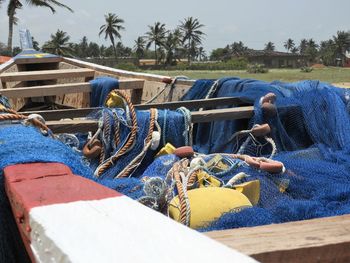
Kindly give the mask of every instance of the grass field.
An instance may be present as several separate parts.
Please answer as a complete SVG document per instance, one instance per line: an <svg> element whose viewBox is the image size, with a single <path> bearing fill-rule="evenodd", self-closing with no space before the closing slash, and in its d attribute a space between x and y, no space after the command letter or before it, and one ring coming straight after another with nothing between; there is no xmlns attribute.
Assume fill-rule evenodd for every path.
<svg viewBox="0 0 350 263"><path fill-rule="evenodd" d="M299 70L301 69L271 69L268 73L262 74L250 74L243 70L221 71L147 71L150 73L163 75L170 76L178 76L183 75L193 79L211 78L215 79L223 77L232 76L236 76L242 78L250 78L268 81L278 80L286 82L291 82L310 79L314 80L318 80L331 83L341 83L343 82L350 83L350 68L335 68L331 68L315 69L309 73L304 73Z"/></svg>

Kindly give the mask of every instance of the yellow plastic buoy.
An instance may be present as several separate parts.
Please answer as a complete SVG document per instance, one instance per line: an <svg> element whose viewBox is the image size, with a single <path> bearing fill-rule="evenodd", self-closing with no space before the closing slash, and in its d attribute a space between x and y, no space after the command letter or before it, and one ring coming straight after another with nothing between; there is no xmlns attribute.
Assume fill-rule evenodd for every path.
<svg viewBox="0 0 350 263"><path fill-rule="evenodd" d="M250 201L252 204L253 205L257 205L258 201L259 203L260 195L260 181L258 180L253 180L255 181L250 181L245 183L234 185L234 189L240 192L246 196Z"/></svg>
<svg viewBox="0 0 350 263"><path fill-rule="evenodd" d="M199 188L187 191L188 200L191 212L190 215L190 228L200 228L209 224L220 217L222 214L233 211L238 212L245 208L252 207L251 203L247 197L238 191L229 188L217 187L209 187L205 188ZM180 221L180 208L179 197L175 196L170 203L168 211L170 217L177 221Z"/></svg>
<svg viewBox="0 0 350 263"><path fill-rule="evenodd" d="M123 98L118 95L115 91L111 91L108 95L106 101L106 106L110 108L124 108L124 102Z"/></svg>
<svg viewBox="0 0 350 263"><path fill-rule="evenodd" d="M158 157L162 155L172 154L174 153L176 149L172 144L168 143L157 153L158 154L154 157Z"/></svg>
<svg viewBox="0 0 350 263"><path fill-rule="evenodd" d="M197 181L199 185L199 188L206 187L220 187L222 183L221 182L221 181L214 177L203 171L202 171L197 174Z"/></svg>

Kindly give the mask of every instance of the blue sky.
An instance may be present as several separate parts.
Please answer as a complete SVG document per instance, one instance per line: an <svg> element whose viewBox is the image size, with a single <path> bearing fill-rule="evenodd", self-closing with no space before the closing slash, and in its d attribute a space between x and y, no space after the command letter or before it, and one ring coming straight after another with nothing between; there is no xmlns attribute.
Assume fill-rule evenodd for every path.
<svg viewBox="0 0 350 263"><path fill-rule="evenodd" d="M230 0L201 1L197 0L178 0L174 1L158 0L137 1L131 0L124 0L120 1L110 0L91 1L85 0L62 0L61 2L70 6L76 12L72 13L58 8L56 14L52 14L48 9L28 7L27 6L18 12L19 23L14 32L14 46L19 46L18 33L18 28L28 28L37 41L42 44L49 39L51 33L55 32L59 28L69 33L71 41L78 42L85 34L90 41L110 45L104 39L98 37L99 28L104 22L104 14L109 12L115 13L125 20L126 29L122 34L122 42L128 46L133 46L134 40L148 30L147 26L159 21L166 24L168 29L172 29L178 25L180 20L190 16L197 17L204 26L203 31L207 34L202 46L209 52L215 48L241 40L251 48L262 49L268 41L274 42L278 50L283 50L283 42L290 37L298 42L303 38L313 38L318 41L330 38L338 30L350 30L350 0ZM6 13L7 0L5 2L0 10L0 41L7 43L8 19Z"/></svg>

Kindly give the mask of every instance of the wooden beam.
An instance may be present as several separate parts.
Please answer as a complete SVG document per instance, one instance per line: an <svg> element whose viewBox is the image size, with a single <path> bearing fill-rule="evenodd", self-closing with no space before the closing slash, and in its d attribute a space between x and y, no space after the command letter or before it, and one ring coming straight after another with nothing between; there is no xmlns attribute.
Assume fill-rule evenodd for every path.
<svg viewBox="0 0 350 263"><path fill-rule="evenodd" d="M90 69L85 69L81 68L83 69L68 69L52 70L30 71L17 72L5 73L0 74L0 78L2 82L25 81L46 80L64 78L68 78L89 77L93 77L95 73L96 72Z"/></svg>
<svg viewBox="0 0 350 263"><path fill-rule="evenodd" d="M164 76L153 74L134 72L123 70L108 67L92 63L79 60L75 59L69 58L64 57L62 61L75 66L88 68L97 71L108 74L114 75L119 77L134 78L143 79L148 81L163 82L168 81L172 79L172 77L168 76ZM196 80L179 80L177 83L181 85L185 85L192 86L195 81Z"/></svg>
<svg viewBox="0 0 350 263"><path fill-rule="evenodd" d="M48 63L58 63L62 61L62 57L56 56L58 57L44 57L40 58L36 57L30 57L26 58L24 57L18 58L13 62L18 65L27 64L31 64Z"/></svg>
<svg viewBox="0 0 350 263"><path fill-rule="evenodd" d="M344 262L348 262L350 257L350 215L340 216L300 221L295 222L254 227L210 232L205 234L209 237L243 253L249 255L262 262Z"/></svg>
<svg viewBox="0 0 350 263"><path fill-rule="evenodd" d="M203 123L222 120L246 119L253 117L254 111L254 107L252 106L243 106L245 107L241 107L222 109L206 110L194 112L191 113L192 121L194 123Z"/></svg>
<svg viewBox="0 0 350 263"><path fill-rule="evenodd" d="M0 73L4 72L6 70L12 66L14 65L14 61L15 60L11 59L10 60L0 65Z"/></svg>
<svg viewBox="0 0 350 263"><path fill-rule="evenodd" d="M21 236L27 250L31 256L32 262L42 263L51 262L136 262L153 263L159 261L171 263L188 262L205 262L228 263L232 262L249 263L256 263L253 259L223 245L143 205L136 201L98 183L78 175L74 175L69 167L61 163L35 163L11 165L4 168L5 188ZM171 248L179 253L169 254L169 240L171 240ZM207 250L211 253L202 253ZM132 246L133 252L129 253Z"/></svg>
<svg viewBox="0 0 350 263"><path fill-rule="evenodd" d="M223 120L244 119L252 117L254 112L254 106L247 106L245 107L241 107L224 109L214 110L207 110L195 112L192 112L192 123L198 123L209 122L219 120ZM55 133L70 133L83 132L96 131L98 127L98 120L93 120L82 119L78 120L65 120L47 121L46 123L49 128Z"/></svg>
<svg viewBox="0 0 350 263"><path fill-rule="evenodd" d="M80 132L85 133L90 131L95 132L98 128L98 122L95 120L80 119L82 120L71 120L51 121L47 121L46 124L54 133L75 133Z"/></svg>
<svg viewBox="0 0 350 263"><path fill-rule="evenodd" d="M135 105L136 110L146 110L151 108L164 109L169 109L174 110L182 106L188 108L189 110L196 109L201 107L206 108L221 106L236 106L240 105L244 103L239 98L231 97L226 97L222 98L216 98L201 100L183 101L169 102L161 103L145 104ZM103 108L82 108L80 109L68 109L54 110L38 111L34 111L22 112L22 114L30 114L35 113L39 114L44 117L45 120L58 120L66 118L82 118L86 116L94 111L100 110Z"/></svg>
<svg viewBox="0 0 350 263"><path fill-rule="evenodd" d="M23 88L0 89L0 94L10 98L26 98L35 97L50 96L68 94L72 93L76 93L91 92L91 87L90 83L86 82L80 83L70 83L50 85L40 86L27 87ZM135 90L133 89L138 89L143 90L144 80L128 79L119 80L119 89L125 90L128 89Z"/></svg>

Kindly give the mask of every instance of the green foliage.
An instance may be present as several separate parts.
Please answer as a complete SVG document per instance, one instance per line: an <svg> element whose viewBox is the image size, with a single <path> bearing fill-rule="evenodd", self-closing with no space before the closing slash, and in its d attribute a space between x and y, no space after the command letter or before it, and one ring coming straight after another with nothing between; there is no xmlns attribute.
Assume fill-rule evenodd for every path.
<svg viewBox="0 0 350 263"><path fill-rule="evenodd" d="M44 44L42 48L42 50L46 52L63 56L72 56L72 55L74 51L72 46L70 42L69 44L70 36L67 34L68 33L58 29L56 33L55 34L51 34L51 39Z"/></svg>
<svg viewBox="0 0 350 263"><path fill-rule="evenodd" d="M267 51L274 51L275 50L275 46L273 42L269 41L271 42L266 43L265 46L264 50Z"/></svg>
<svg viewBox="0 0 350 263"><path fill-rule="evenodd" d="M267 73L269 71L268 68L264 67L266 66L262 64L257 64L258 63L254 64L249 64L247 68L247 72L250 73Z"/></svg>
<svg viewBox="0 0 350 263"><path fill-rule="evenodd" d="M246 59L242 58L237 58L239 59L231 59L227 61L223 62L214 62L198 63L186 64L182 63L172 67L167 67L167 69L172 70L243 70L247 68L248 61Z"/></svg>
<svg viewBox="0 0 350 263"><path fill-rule="evenodd" d="M305 73L309 73L313 71L313 68L312 67L304 66L300 68L300 71Z"/></svg>
<svg viewBox="0 0 350 263"><path fill-rule="evenodd" d="M114 67L116 68L129 71L139 71L139 68L132 63L119 63Z"/></svg>
<svg viewBox="0 0 350 263"><path fill-rule="evenodd" d="M15 56L21 52L22 52L22 49L19 47L17 46L13 48L12 55Z"/></svg>
<svg viewBox="0 0 350 263"><path fill-rule="evenodd" d="M121 30L125 30L125 28L122 24L124 23L124 20L118 17L115 13L109 13L103 17L105 17L105 24L101 25L100 28L99 36L100 36L104 34L105 41L109 38L112 44L114 50L114 54L117 59L117 48L115 45L115 39L121 39L121 35L120 32Z"/></svg>

